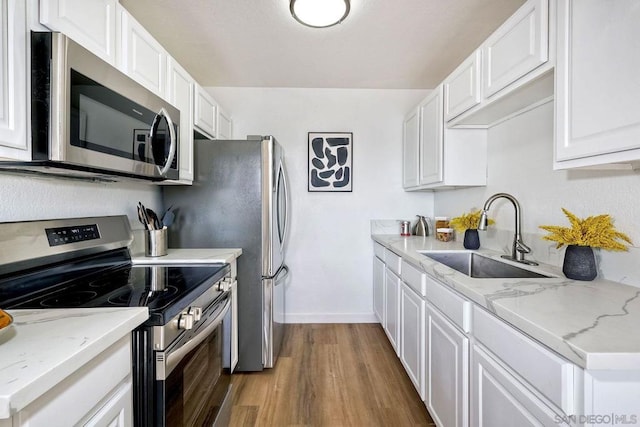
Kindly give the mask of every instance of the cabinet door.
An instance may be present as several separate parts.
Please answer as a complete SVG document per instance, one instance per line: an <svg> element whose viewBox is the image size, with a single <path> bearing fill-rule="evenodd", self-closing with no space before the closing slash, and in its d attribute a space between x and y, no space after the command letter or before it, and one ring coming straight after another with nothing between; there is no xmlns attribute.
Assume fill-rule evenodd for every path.
<svg viewBox="0 0 640 427"><path fill-rule="evenodd" d="M443 181L443 109L442 86L439 86L420 106L420 125L419 152L420 161L419 168L419 185L438 183Z"/></svg>
<svg viewBox="0 0 640 427"><path fill-rule="evenodd" d="M425 358L424 354L425 342L425 301L408 287L406 284L402 283L401 288L400 331L401 329L400 346L400 359L422 400L425 398L425 389L424 368Z"/></svg>
<svg viewBox="0 0 640 427"><path fill-rule="evenodd" d="M445 120L449 121L479 103L481 99L480 82L481 50L477 50L468 58L449 76L444 81L444 95L445 99L444 106L445 110L444 115Z"/></svg>
<svg viewBox="0 0 640 427"><path fill-rule="evenodd" d="M217 119L217 136L216 134L217 139L224 140L232 139L232 120L230 116L224 111L220 108L218 108Z"/></svg>
<svg viewBox="0 0 640 427"><path fill-rule="evenodd" d="M195 106L194 117L194 127L200 132L207 137L213 139L217 136L216 127L217 104L213 99L203 88L196 84Z"/></svg>
<svg viewBox="0 0 640 427"><path fill-rule="evenodd" d="M123 72L136 81L159 96L164 98L166 87L167 54L162 45L153 38L140 23L136 20L123 8L119 6L119 13L121 20L121 52L119 65Z"/></svg>
<svg viewBox="0 0 640 427"><path fill-rule="evenodd" d="M385 324L384 314L385 312L385 265L378 257L374 256L373 261L373 306L374 312L381 325Z"/></svg>
<svg viewBox="0 0 640 427"><path fill-rule="evenodd" d="M27 135L27 109L26 105L27 95L27 89L26 78L27 74L26 63L27 49L26 10L24 0L2 0L0 4L0 63L0 157L20 160L29 158Z"/></svg>
<svg viewBox="0 0 640 427"><path fill-rule="evenodd" d="M84 47L112 65L116 65L116 25L115 21L116 13L116 0L96 0L92 1L82 0L40 0L40 22L52 30L62 32Z"/></svg>
<svg viewBox="0 0 640 427"><path fill-rule="evenodd" d="M414 109L405 119L403 123L403 188L409 188L417 186L419 181L419 139L420 127L419 109Z"/></svg>
<svg viewBox="0 0 640 427"><path fill-rule="evenodd" d="M469 355L469 339L431 306L427 304L426 325L427 344L426 375L427 386L425 403L436 424L442 426L460 427L468 425L469 399L468 389L469 371L468 367Z"/></svg>
<svg viewBox="0 0 640 427"><path fill-rule="evenodd" d="M640 80L637 73L640 68L640 50L636 42L640 39L640 11L637 0L602 1L598 0L559 0L557 4L558 30L556 77L556 168L596 165L606 163L640 160L640 110L637 103L640 98ZM563 166L562 161L579 158L583 161Z"/></svg>
<svg viewBox="0 0 640 427"><path fill-rule="evenodd" d="M122 385L108 401L103 405L101 409L85 423L83 425L87 427L128 427L132 426L133 412L132 404L133 400L132 382L128 381Z"/></svg>
<svg viewBox="0 0 640 427"><path fill-rule="evenodd" d="M191 76L172 58L168 58L168 80L167 97L170 102L180 110L180 152L178 153L179 161L179 176L180 182L188 184L192 182L194 173L193 166L193 99L195 82Z"/></svg>
<svg viewBox="0 0 640 427"><path fill-rule="evenodd" d="M484 97L489 97L536 68L548 60L548 0L529 0L496 31L486 41L483 45L482 77L483 81Z"/></svg>
<svg viewBox="0 0 640 427"><path fill-rule="evenodd" d="M393 273L390 270L386 269L385 288L385 313L384 317L385 321L384 328L387 335L396 353L399 354L399 316L400 312L399 308L400 288L400 279Z"/></svg>
<svg viewBox="0 0 640 427"><path fill-rule="evenodd" d="M472 417L471 425L475 427L547 426L558 425L567 425L562 418L553 412L532 394L486 352L474 344L472 352L472 388L471 393Z"/></svg>

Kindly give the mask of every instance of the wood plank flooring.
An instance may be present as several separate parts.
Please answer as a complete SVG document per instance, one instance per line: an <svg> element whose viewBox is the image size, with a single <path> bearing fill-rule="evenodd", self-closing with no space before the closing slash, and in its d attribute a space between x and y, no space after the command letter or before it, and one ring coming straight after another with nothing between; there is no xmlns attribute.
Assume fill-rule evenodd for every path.
<svg viewBox="0 0 640 427"><path fill-rule="evenodd" d="M379 324L292 324L287 326L283 347L275 368L255 373L239 373L232 376L233 392L231 426L332 426L434 426L433 422Z"/></svg>

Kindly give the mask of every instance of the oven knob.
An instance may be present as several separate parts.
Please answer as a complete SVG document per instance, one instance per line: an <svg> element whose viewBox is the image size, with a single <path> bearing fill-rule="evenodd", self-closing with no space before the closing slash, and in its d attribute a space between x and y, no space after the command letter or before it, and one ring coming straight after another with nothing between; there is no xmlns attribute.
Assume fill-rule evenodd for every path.
<svg viewBox="0 0 640 427"><path fill-rule="evenodd" d="M202 308L200 307L190 307L188 311L188 313L192 314L194 322L197 322L201 320L202 314Z"/></svg>
<svg viewBox="0 0 640 427"><path fill-rule="evenodd" d="M178 320L178 329L180 329L189 330L193 328L194 320L194 316L191 314L190 314L185 313L181 314Z"/></svg>

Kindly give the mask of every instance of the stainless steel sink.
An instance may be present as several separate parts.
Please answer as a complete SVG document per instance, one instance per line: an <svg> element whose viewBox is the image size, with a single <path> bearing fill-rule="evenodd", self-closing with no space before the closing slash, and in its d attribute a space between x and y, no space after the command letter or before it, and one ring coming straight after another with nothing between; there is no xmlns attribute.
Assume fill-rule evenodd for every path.
<svg viewBox="0 0 640 427"><path fill-rule="evenodd" d="M472 252L458 252L422 251L423 255L454 269L470 277L477 278L547 278L552 277L528 270Z"/></svg>

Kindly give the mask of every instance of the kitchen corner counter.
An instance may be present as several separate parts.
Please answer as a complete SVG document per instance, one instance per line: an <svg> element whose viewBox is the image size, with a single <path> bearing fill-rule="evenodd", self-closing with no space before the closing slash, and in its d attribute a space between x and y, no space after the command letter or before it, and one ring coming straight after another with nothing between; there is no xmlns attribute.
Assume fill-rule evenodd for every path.
<svg viewBox="0 0 640 427"><path fill-rule="evenodd" d="M15 414L129 333L148 319L148 308L109 308L33 310L6 310L14 319L13 324L0 337L0 420L8 418Z"/></svg>
<svg viewBox="0 0 640 427"><path fill-rule="evenodd" d="M166 256L154 257L148 257L141 253L136 253L132 254L132 264L166 264L170 263L183 264L214 263L229 263L238 258L242 253L242 249L238 248L224 248L220 249L210 248L186 249L175 249L169 248Z"/></svg>
<svg viewBox="0 0 640 427"><path fill-rule="evenodd" d="M464 250L460 242L440 242L431 237L380 235L373 234L372 239L440 281L579 366L586 369L601 370L640 370L640 335L637 330L640 323L640 288L600 279L589 282L584 282L567 279L557 267L542 264L538 267L518 266L554 276L550 278L504 279L478 279L469 277L419 253L425 250ZM499 258L501 253L483 249L474 251L493 258Z"/></svg>

